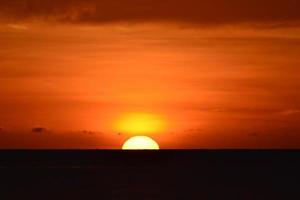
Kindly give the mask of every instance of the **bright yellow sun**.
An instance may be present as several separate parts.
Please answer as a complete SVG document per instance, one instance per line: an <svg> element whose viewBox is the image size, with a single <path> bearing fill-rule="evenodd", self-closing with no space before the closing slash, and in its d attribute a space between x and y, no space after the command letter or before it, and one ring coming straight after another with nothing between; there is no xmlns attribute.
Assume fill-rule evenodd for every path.
<svg viewBox="0 0 300 200"><path fill-rule="evenodd" d="M152 139L150 137L144 136L135 136L133 137L132 137L125 142L122 147L123 150L157 150L159 149L159 145Z"/></svg>

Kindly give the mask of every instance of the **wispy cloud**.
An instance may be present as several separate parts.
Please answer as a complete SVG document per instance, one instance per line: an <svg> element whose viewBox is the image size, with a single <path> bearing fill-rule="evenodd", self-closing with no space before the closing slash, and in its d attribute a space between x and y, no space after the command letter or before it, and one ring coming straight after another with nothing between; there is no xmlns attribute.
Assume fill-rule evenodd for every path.
<svg viewBox="0 0 300 200"><path fill-rule="evenodd" d="M280 112L280 114L285 116L292 115L300 114L300 110L298 109L286 109L288 110L284 110Z"/></svg>
<svg viewBox="0 0 300 200"><path fill-rule="evenodd" d="M29 27L23 24L8 24L7 26L12 29L19 30L27 30L28 28Z"/></svg>
<svg viewBox="0 0 300 200"><path fill-rule="evenodd" d="M289 21L298 21L300 17L299 9L300 5L300 1L290 0L283 1L281 0L246 0L242 1L238 0L205 0L201 1L195 0L181 0L177 1L169 0L160 1L146 0L124 0L120 1L104 0L63 0L22 0L16 1L0 0L0 15L3 20L21 21L24 20L45 20L78 23L96 23L119 22L161 21L166 21L183 22L208 25L217 24L246 22L279 22L280 26Z"/></svg>

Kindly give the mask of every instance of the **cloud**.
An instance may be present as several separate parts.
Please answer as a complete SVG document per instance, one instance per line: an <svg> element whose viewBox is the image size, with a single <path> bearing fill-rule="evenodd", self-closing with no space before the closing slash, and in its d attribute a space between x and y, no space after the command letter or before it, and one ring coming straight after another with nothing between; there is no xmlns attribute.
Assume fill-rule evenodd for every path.
<svg viewBox="0 0 300 200"><path fill-rule="evenodd" d="M287 22L299 21L300 17L299 6L300 8L300 1L294 0L243 0L205 0L201 1L197 0L180 0L176 1L172 0L142 0L84 0L86 1L78 0L22 0L16 1L0 0L0 16L2 20L14 21L33 20L40 20L76 23L96 23L119 22L129 22L166 21L198 24L207 25L233 23L272 22L277 23L281 26Z"/></svg>
<svg viewBox="0 0 300 200"><path fill-rule="evenodd" d="M249 135L255 137L257 137L261 134L258 132L254 131L249 134Z"/></svg>
<svg viewBox="0 0 300 200"><path fill-rule="evenodd" d="M296 109L286 109L288 110L284 110L280 112L280 114L286 116L300 114L300 110Z"/></svg>
<svg viewBox="0 0 300 200"><path fill-rule="evenodd" d="M61 131L51 130L51 134L36 134L38 133L48 131L42 127L33 128L31 132L27 132L23 130L6 130L6 134L0 134L0 149L81 149L112 148L117 148L120 146L119 141L112 140L109 134L91 134L93 135L83 133L80 131Z"/></svg>
<svg viewBox="0 0 300 200"><path fill-rule="evenodd" d="M29 28L25 25L21 24L8 24L7 26L12 29L17 30L26 30Z"/></svg>
<svg viewBox="0 0 300 200"><path fill-rule="evenodd" d="M41 127L34 127L31 131L35 133L41 133L46 132L49 130L47 128Z"/></svg>
<svg viewBox="0 0 300 200"><path fill-rule="evenodd" d="M204 131L202 128L191 128L186 130L185 129L184 133L190 133L195 134L196 133L200 133Z"/></svg>
<svg viewBox="0 0 300 200"><path fill-rule="evenodd" d="M102 132L87 130L82 130L81 132L84 134L92 135L95 134L103 134Z"/></svg>

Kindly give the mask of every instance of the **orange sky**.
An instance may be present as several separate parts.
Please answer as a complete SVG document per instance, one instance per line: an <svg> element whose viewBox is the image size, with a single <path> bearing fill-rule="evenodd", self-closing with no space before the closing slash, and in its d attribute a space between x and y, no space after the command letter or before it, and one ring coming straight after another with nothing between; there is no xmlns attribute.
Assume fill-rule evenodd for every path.
<svg viewBox="0 0 300 200"><path fill-rule="evenodd" d="M0 148L119 148L128 137L143 134L151 136L164 148L300 148L300 142L300 31L299 24L300 14L295 9L297 2L289 0L282 6L279 1L246 1L242 3L235 0L225 1L217 0L165 2L145 1L145 6L133 0L117 1L78 1L43 1L23 0L17 3L0 0ZM122 120L130 126L141 118L151 122L141 122L149 131L139 133L119 125ZM127 116L139 116L130 121ZM37 131L35 127L45 128Z"/></svg>

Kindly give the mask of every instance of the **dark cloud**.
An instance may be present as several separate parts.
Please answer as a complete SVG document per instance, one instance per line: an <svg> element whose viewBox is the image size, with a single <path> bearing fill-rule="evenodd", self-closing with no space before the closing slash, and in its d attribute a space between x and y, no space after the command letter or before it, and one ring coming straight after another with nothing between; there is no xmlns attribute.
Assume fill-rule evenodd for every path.
<svg viewBox="0 0 300 200"><path fill-rule="evenodd" d="M82 133L87 134L94 134L94 132L92 131L86 130L82 130Z"/></svg>
<svg viewBox="0 0 300 200"><path fill-rule="evenodd" d="M78 23L94 23L117 22L135 22L158 21L169 21L202 24L210 24L252 22L277 22L281 26L286 22L298 21L300 18L299 6L300 8L300 1L296 0L210 0L180 0L176 1L172 0L113 0L43 0L0 0L0 15L3 20L19 21L26 20L45 20Z"/></svg>
<svg viewBox="0 0 300 200"><path fill-rule="evenodd" d="M49 130L47 128L43 127L34 127L31 131L35 133L41 133L46 132Z"/></svg>
<svg viewBox="0 0 300 200"><path fill-rule="evenodd" d="M256 137L260 135L260 133L258 132L252 132L251 131L250 136Z"/></svg>
<svg viewBox="0 0 300 200"><path fill-rule="evenodd" d="M81 132L85 134L91 135L96 134L104 134L101 132L94 131L88 130L82 130Z"/></svg>
<svg viewBox="0 0 300 200"><path fill-rule="evenodd" d="M190 128L192 129L188 129L183 132L187 133L200 133L204 131L202 128Z"/></svg>
<svg viewBox="0 0 300 200"><path fill-rule="evenodd" d="M65 132L51 131L51 134L38 134L34 131L28 132L20 130L10 130L6 132L9 134L0 134L0 149L84 149L109 148L113 148L113 147L117 148L121 145L117 142L113 141L109 137L102 135L89 135L85 134L80 131Z"/></svg>

